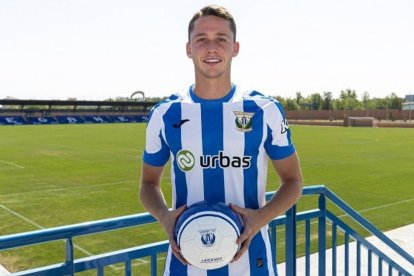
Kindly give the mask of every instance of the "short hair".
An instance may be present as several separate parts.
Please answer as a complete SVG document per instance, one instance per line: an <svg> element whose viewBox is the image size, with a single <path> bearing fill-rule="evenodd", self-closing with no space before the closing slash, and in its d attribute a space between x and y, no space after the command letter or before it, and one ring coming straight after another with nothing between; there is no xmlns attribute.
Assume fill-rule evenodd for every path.
<svg viewBox="0 0 414 276"><path fill-rule="evenodd" d="M194 28L195 22L198 19L205 16L210 16L210 15L219 17L228 21L230 25L230 28L234 36L234 42L236 39L236 24L234 18L226 8L216 5L209 5L200 10L200 11L196 12L190 21L188 27L188 39L190 42L190 35Z"/></svg>

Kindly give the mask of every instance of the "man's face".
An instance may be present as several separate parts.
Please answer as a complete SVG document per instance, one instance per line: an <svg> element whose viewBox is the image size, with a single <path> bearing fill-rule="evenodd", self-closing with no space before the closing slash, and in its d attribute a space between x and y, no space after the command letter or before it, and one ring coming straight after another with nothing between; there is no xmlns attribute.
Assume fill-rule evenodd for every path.
<svg viewBox="0 0 414 276"><path fill-rule="evenodd" d="M239 50L239 43L234 41L234 36L230 28L230 24L227 20L214 16L205 16L195 20L194 28L190 35L190 40L187 44L187 54L189 58L193 59L196 76L211 79L223 77L230 77L231 59L237 55Z"/></svg>

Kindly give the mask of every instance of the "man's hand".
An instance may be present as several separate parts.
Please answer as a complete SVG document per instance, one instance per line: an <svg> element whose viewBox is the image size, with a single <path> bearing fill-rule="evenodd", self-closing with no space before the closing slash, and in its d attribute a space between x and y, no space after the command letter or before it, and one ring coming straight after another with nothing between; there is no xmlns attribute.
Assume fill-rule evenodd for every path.
<svg viewBox="0 0 414 276"><path fill-rule="evenodd" d="M175 225L178 218L183 212L187 207L185 204L177 209L169 211L169 212L159 219L159 221L164 228L165 231L168 237L172 252L183 265L187 264L187 262L183 257L180 252L180 249L178 245L175 240L174 229L175 231Z"/></svg>
<svg viewBox="0 0 414 276"><path fill-rule="evenodd" d="M230 208L241 216L243 221L243 231L240 236L236 241L240 246L239 250L234 257L233 262L238 260L248 249L251 241L255 235L259 232L263 225L262 226L263 221L259 214L258 210L244 208L231 204L230 203Z"/></svg>

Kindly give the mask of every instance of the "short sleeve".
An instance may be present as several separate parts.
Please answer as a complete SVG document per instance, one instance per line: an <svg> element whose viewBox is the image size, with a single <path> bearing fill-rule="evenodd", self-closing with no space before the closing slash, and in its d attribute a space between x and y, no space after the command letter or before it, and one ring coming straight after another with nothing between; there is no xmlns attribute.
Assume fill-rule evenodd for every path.
<svg viewBox="0 0 414 276"><path fill-rule="evenodd" d="M145 150L143 156L143 161L149 165L158 166L162 166L166 164L169 160L170 152L169 148L164 139L162 133L163 128L164 124L160 115L155 108L151 112L149 121L148 122L146 130L146 141Z"/></svg>
<svg viewBox="0 0 414 276"><path fill-rule="evenodd" d="M290 130L289 125L285 116L282 105L276 100L273 100L263 107L265 121L267 125L267 135L265 143L265 148L267 153L272 160L278 160L283 159L290 156L295 152L295 148L291 140L291 134Z"/></svg>

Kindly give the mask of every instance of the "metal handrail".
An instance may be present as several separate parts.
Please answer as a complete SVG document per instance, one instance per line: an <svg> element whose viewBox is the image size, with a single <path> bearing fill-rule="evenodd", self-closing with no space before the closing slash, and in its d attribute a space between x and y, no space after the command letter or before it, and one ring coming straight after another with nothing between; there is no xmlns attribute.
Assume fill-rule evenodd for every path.
<svg viewBox="0 0 414 276"><path fill-rule="evenodd" d="M59 240L66 240L66 260L62 263L15 273L14 275L73 275L77 272L93 269L97 269L99 275L103 275L103 267L116 263L125 262L125 275L131 275L131 260L148 256L151 256L151 267L152 275L156 275L157 264L156 259L157 254L165 252L168 246L168 242L164 241L121 250L98 255L80 259L74 259L74 252L73 238L80 236L99 233L119 229L143 225L156 222L154 218L148 213L139 214L88 222L4 236L0 236L0 250L9 249ZM381 252L355 231L326 208L326 200L331 201L351 218L397 253L414 267L414 257L408 253L386 236L371 223L354 210L330 190L323 185L305 187L302 192L303 196L319 195L319 205L317 209L296 213L296 205L284 215L274 219L269 224L273 241L272 248L274 258L276 258L276 251L274 247L276 240L276 226L285 225L285 247L286 275L296 275L296 260L297 256L296 247L297 221L306 221L306 229L310 229L309 224L311 219L318 218L318 253L319 257L318 266L319 275L324 276L326 272L326 224L328 220L335 224L335 230L337 225L344 231L346 236L350 236L358 242L362 244L377 256L399 271L401 275L412 275ZM306 255L309 256L309 238L307 238ZM269 199L273 196L274 192L268 192L265 197ZM309 263L306 271L309 273ZM307 237L311 234L307 232Z"/></svg>

